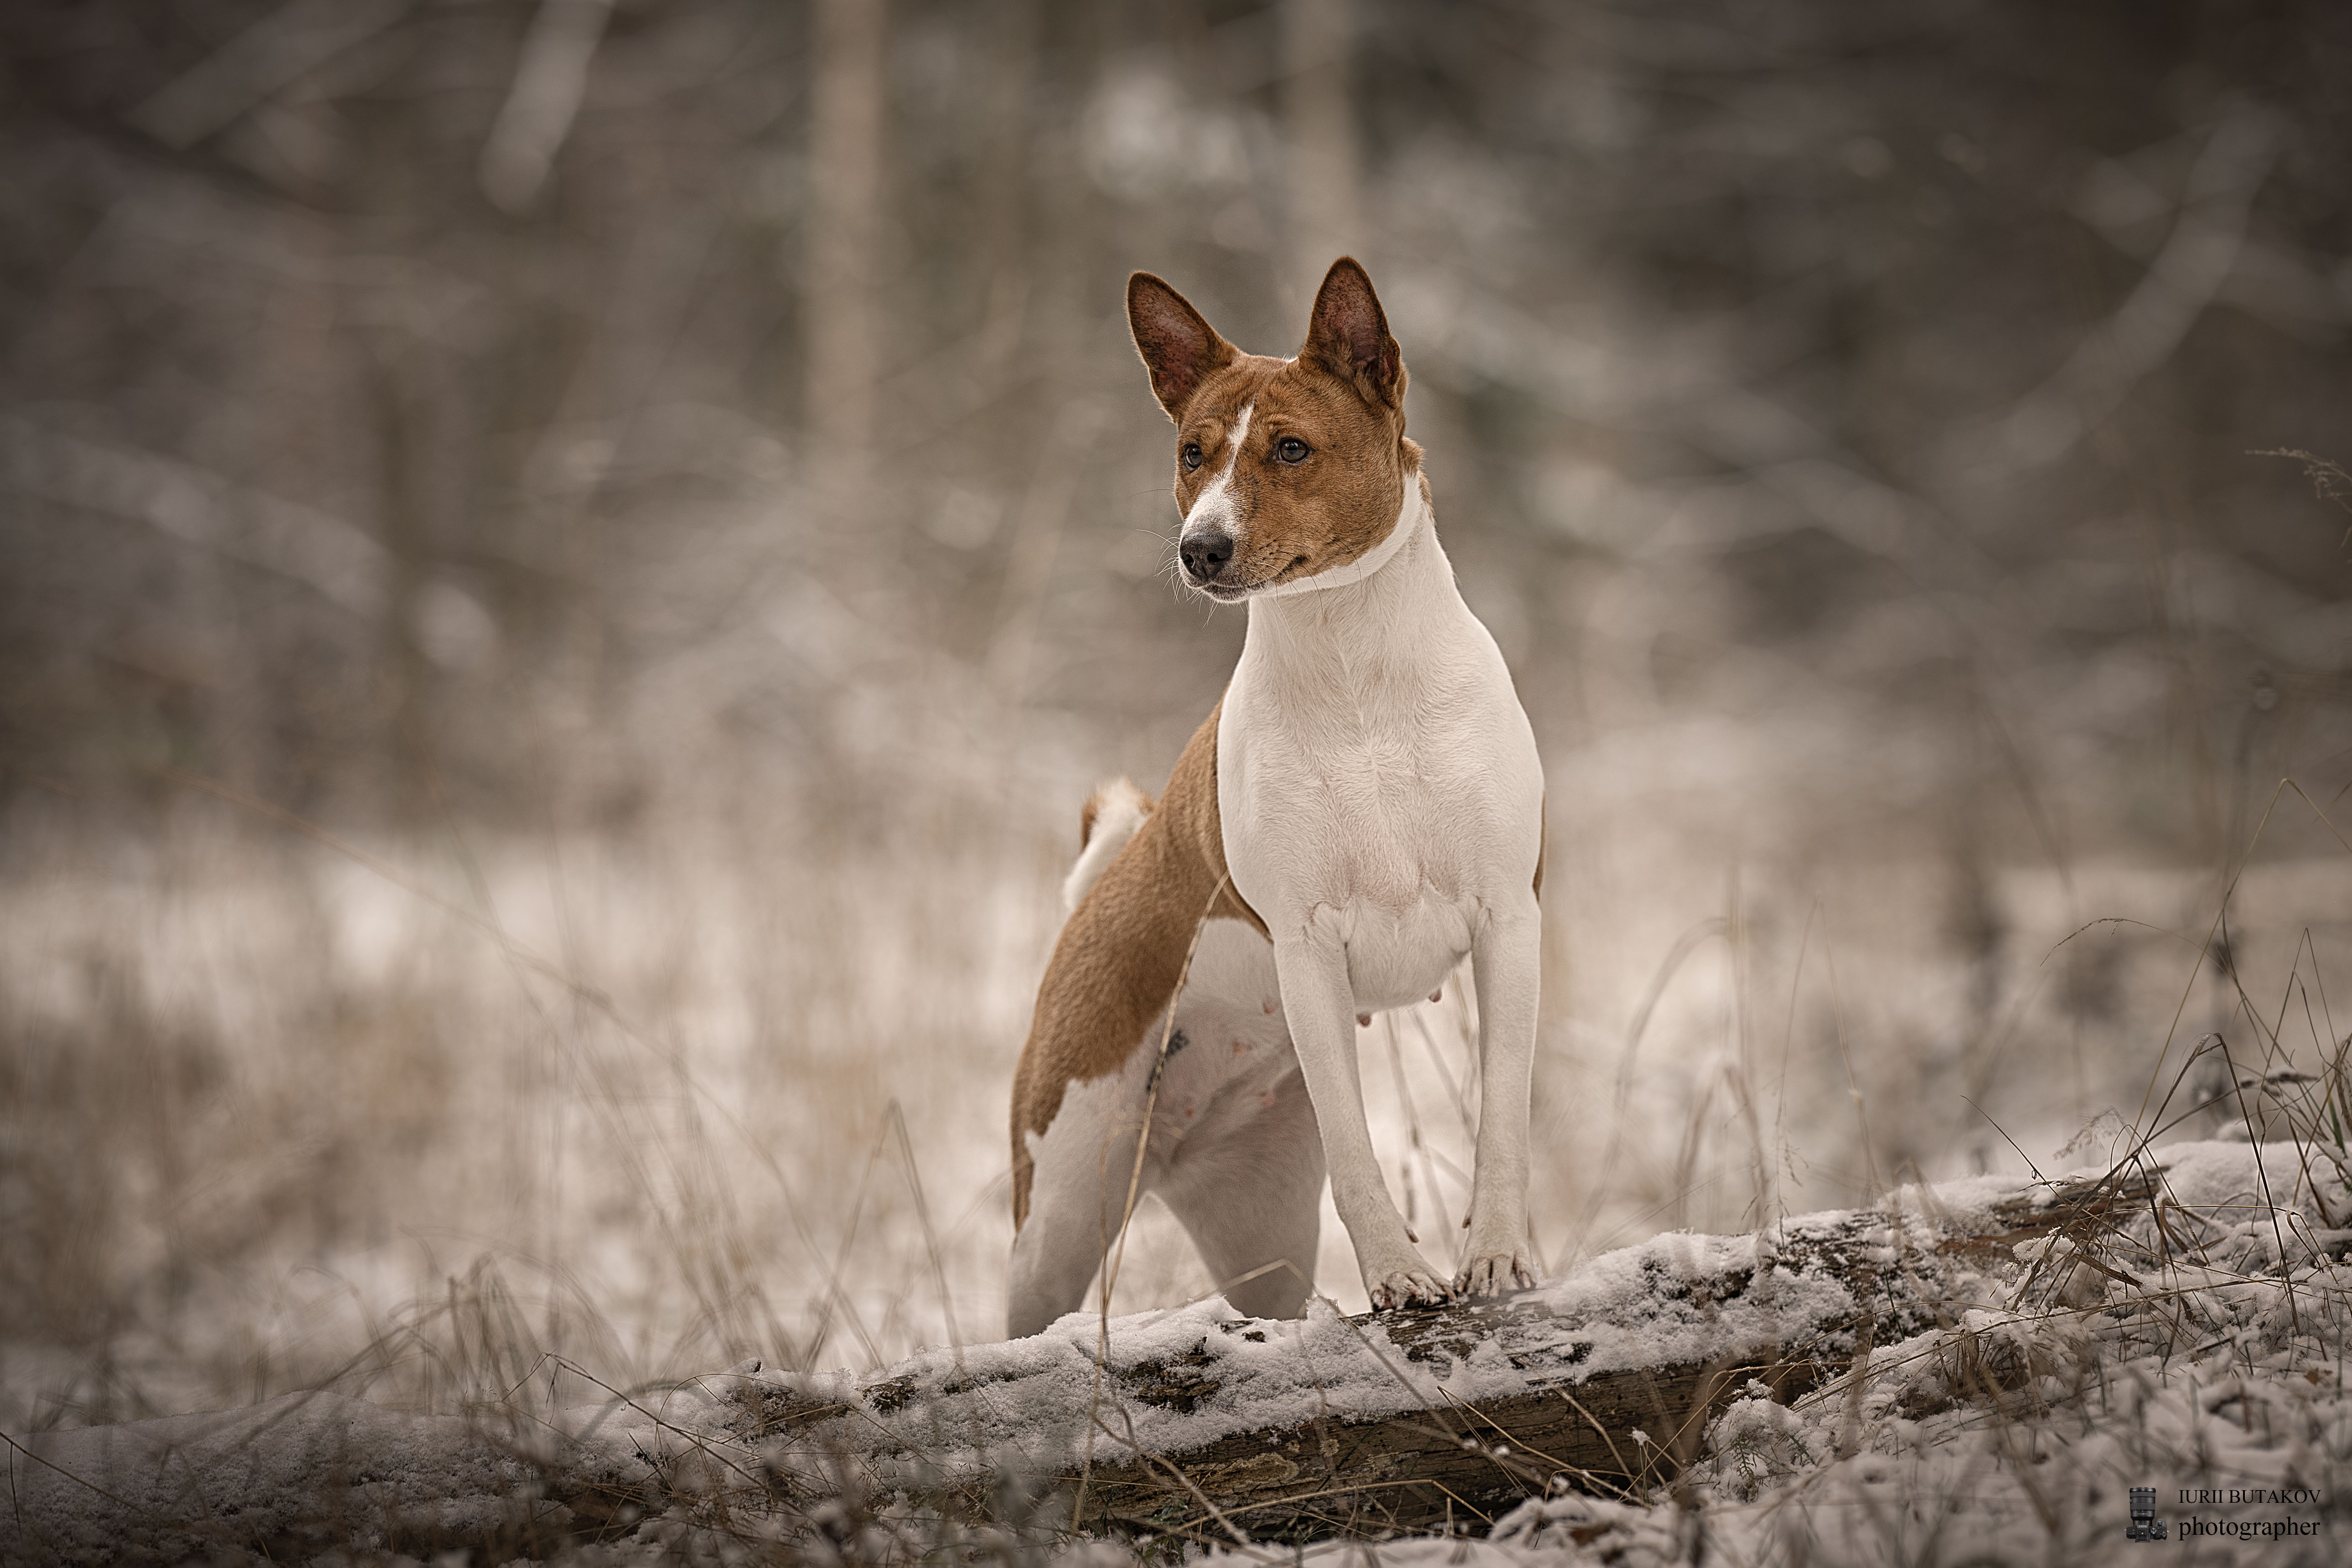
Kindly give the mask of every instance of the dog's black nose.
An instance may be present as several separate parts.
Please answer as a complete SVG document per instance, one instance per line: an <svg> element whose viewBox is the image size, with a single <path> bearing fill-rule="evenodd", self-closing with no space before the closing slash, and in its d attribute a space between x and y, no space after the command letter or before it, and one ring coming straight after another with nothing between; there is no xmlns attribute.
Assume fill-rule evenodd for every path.
<svg viewBox="0 0 2352 1568"><path fill-rule="evenodd" d="M1197 533L1186 533L1180 542L1180 559L1186 573L1194 582L1205 584L1214 579L1232 557L1234 542L1230 535L1218 531L1203 531Z"/></svg>

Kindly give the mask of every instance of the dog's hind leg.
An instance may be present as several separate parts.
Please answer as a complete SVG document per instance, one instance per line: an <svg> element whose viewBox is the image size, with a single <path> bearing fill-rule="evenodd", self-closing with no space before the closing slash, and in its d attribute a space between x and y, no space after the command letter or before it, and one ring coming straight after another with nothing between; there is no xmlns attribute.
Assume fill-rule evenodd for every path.
<svg viewBox="0 0 2352 1568"><path fill-rule="evenodd" d="M1319 1229L1319 1207L1325 1172L1321 1141L1303 1079L1294 1073L1265 1094L1268 1103L1226 1136L1206 1144L1189 1142L1179 1151L1158 1191L1191 1237L1212 1278L1234 1309L1253 1318L1297 1317L1313 1285Z"/></svg>
<svg viewBox="0 0 2352 1568"><path fill-rule="evenodd" d="M1030 1142L1034 1163L1028 1212L1013 1244L1008 1276L1008 1336L1015 1338L1035 1333L1059 1317L1085 1307L1087 1291L1122 1229L1147 1088L1149 1058L1142 1058L1120 1071L1069 1087L1050 1127ZM1136 1198L1151 1190L1161 1175L1161 1161L1147 1156Z"/></svg>

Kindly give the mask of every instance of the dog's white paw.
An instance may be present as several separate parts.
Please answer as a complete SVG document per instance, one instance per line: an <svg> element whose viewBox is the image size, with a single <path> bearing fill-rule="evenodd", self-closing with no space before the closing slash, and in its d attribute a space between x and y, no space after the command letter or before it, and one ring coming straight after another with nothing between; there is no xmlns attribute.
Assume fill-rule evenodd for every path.
<svg viewBox="0 0 2352 1568"><path fill-rule="evenodd" d="M1374 1310L1424 1310L1448 1306L1454 1299L1454 1289L1437 1276L1420 1267L1390 1271L1376 1280L1367 1280Z"/></svg>
<svg viewBox="0 0 2352 1568"><path fill-rule="evenodd" d="M1473 1257L1454 1280L1454 1290L1460 1296L1472 1300L1490 1298L1535 1287L1539 1281L1538 1273L1525 1248Z"/></svg>

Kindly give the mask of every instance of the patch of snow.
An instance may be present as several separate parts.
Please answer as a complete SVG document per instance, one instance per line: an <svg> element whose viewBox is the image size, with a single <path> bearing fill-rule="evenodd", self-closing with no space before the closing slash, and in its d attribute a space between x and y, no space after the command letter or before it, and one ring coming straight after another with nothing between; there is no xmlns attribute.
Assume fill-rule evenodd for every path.
<svg viewBox="0 0 2352 1568"><path fill-rule="evenodd" d="M428 1536L480 1535L521 1521L560 1519L560 1505L543 1500L550 1466L577 1462L563 1447L499 1439L467 1419L404 1414L328 1392L289 1395L245 1409L36 1434L15 1440L8 1454L11 1507L0 1510L0 1561L26 1564L204 1558L300 1537L308 1530L331 1526L338 1539L362 1546L383 1545L404 1531Z"/></svg>
<svg viewBox="0 0 2352 1568"><path fill-rule="evenodd" d="M1609 1370L1711 1361L1794 1342L1854 1310L1845 1288L1801 1261L1831 1240L1891 1259L2017 1195L2014 1181L1908 1188L1858 1233L1853 1214L1800 1216L1751 1237L1668 1235L1592 1260L1517 1302L1437 1320L1350 1321L1320 1301L1296 1323L1241 1320L1221 1299L1111 1321L1073 1314L1025 1341L931 1350L879 1374L761 1372L752 1362L659 1391L524 1418L519 1410L467 1418L400 1414L331 1394L296 1395L238 1411L27 1436L10 1454L11 1509L0 1509L0 1561L34 1564L208 1559L254 1551L339 1564L529 1530L571 1568L811 1552L866 1561L1027 1555L1042 1543L1014 1526L950 1525L909 1499L957 1472L1066 1476L1076 1464L1125 1465L1136 1447L1176 1455L1236 1434L1496 1399ZM1703 1456L1682 1479L1636 1498L1555 1495L1518 1505L1479 1540L1439 1532L1379 1543L1380 1563L1448 1568L1728 1562L2108 1561L2125 1537L2128 1487L2154 1486L2180 1563L2237 1562L2245 1543L2201 1527L2289 1529L2261 1542L2265 1564L2334 1563L2352 1522L2352 1410L2342 1367L2352 1328L2352 1268L2297 1148L2190 1142L2164 1149L2160 1204L2111 1216L2105 1230L2024 1241L1984 1296L1786 1406L1751 1382L1711 1422ZM1145 1543L1048 1536L1042 1558L1064 1568L1111 1568ZM588 1495L643 1497L594 1542L567 1540L572 1504ZM855 1434L864 1502L826 1493ZM1265 1553L1209 1542L1182 1554L1234 1568ZM1333 1542L1296 1558L1353 1568L1365 1546Z"/></svg>

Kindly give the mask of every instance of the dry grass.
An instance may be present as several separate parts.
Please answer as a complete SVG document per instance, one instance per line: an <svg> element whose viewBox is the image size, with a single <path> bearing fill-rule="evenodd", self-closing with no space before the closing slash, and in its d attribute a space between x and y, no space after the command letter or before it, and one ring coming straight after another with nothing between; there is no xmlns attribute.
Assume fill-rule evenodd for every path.
<svg viewBox="0 0 2352 1568"><path fill-rule="evenodd" d="M667 1385L756 1356L773 1366L884 1365L923 1345L994 1337L1002 1314L1003 1087L1052 928L1063 847L1043 828L982 842L948 831L824 849L708 821L587 841L326 844L186 795L132 839L53 815L22 832L0 913L0 1194L16 1246L0 1264L0 1413L11 1431L100 1423L327 1386L418 1410L503 1413ZM1538 1243L1551 1268L1674 1225L1735 1232L1787 1213L1867 1201L1900 1174L1951 1175L2193 1131L2293 1131L2318 1184L2343 1175L2345 1050L2324 985L2344 936L2339 864L2290 855L2241 866L2204 942L2189 918L2211 881L2146 872L1990 876L1970 894L1996 937L1955 938L1948 865L1880 861L1827 867L1806 883L1759 867L1716 882L1629 835L1554 887L1546 1060L1539 1080ZM1435 1258L1450 1261L1466 1192L1475 1074L1474 1001L1458 976L1441 1004L1383 1020L1365 1037L1368 1098L1393 1184ZM2008 1307L2028 1348L2019 1372L1958 1340L1983 1412L2015 1429L2075 1418L2106 1371L2145 1360L2157 1307L2088 1352L2063 1287ZM1114 1303L1118 1311L1199 1296L1211 1287L1165 1212L1145 1206ZM905 1541L884 1501L807 1492L789 1492L808 1537ZM1764 1479L1835 1472L1868 1447L1793 1433ZM1362 1306L1341 1233L1328 1215L1321 1282L1346 1308ZM1874 1420L1898 1423L1919 1377L1873 1365ZM2087 1240L2084 1256L2140 1283L2158 1278L2116 1237ZM2204 1233L2164 1267L2215 1268ZM2167 1027L2231 1043L2160 1052ZM2132 920L2084 926L2084 908L2132 910ZM2141 1290L2149 1303L2193 1294L2177 1280ZM1018 1532L965 1543L1009 1552Z"/></svg>
<svg viewBox="0 0 2352 1568"><path fill-rule="evenodd" d="M103 1420L312 1385L373 1344L368 1374L383 1395L435 1405L450 1389L446 1369L380 1352L474 1279L535 1347L560 1351L624 1384L741 1359L883 1361L940 1338L950 1322L986 1325L1000 1177L994 1120L972 1111L1003 1095L990 1057L1019 1026L1014 996L992 982L992 942L1045 930L1045 911L1008 903L1003 867L934 861L931 910L860 906L839 868L772 882L719 860L717 846L649 842L482 851L388 847L404 879L482 920L496 937L332 850L255 835L215 816L177 818L157 842L130 849L72 842L14 878L6 905L6 1201L28 1246L11 1249L5 1303L11 1427ZM916 1177L945 1196L935 1224L950 1268L924 1254ZM992 907L1002 919L966 931L945 911Z"/></svg>

